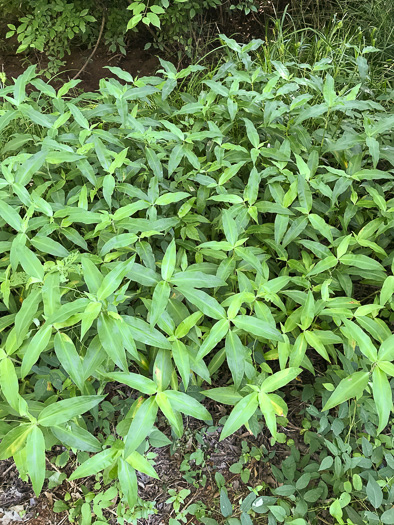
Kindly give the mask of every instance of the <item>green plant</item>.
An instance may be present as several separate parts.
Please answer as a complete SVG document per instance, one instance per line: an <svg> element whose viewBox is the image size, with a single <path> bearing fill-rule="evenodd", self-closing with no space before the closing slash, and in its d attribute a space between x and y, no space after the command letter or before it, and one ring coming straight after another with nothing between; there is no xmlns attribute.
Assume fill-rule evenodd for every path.
<svg viewBox="0 0 394 525"><path fill-rule="evenodd" d="M80 33L84 33L88 24L97 21L94 17L89 14L89 9L76 10L74 3L70 3L65 0L56 0L54 3L47 0L40 0L35 2L32 11L19 19L19 25L8 24L10 31L5 35L9 38L16 34L20 44L16 52L22 52L31 48L35 49L42 52L46 52L48 56L54 56L55 58L62 59L66 53L70 54L70 44L74 37Z"/></svg>
<svg viewBox="0 0 394 525"><path fill-rule="evenodd" d="M394 116L375 100L367 98L368 77L358 69L350 79L335 81L325 60L306 67L272 60L272 70L265 71L251 53L261 51L261 40L243 46L222 35L222 43L229 48L229 59L201 81L194 94L176 91L178 82L204 68L192 65L181 71L162 59L161 76L134 80L126 71L110 68L119 79L101 80L99 93L68 96L79 81L66 82L58 91L38 78L32 67L2 91L0 208L1 224L0 383L2 394L0 460L13 456L20 470L29 474L37 494L45 481L45 451L59 442L81 452L70 480L103 474L103 481L119 480L121 497L132 507L138 502L136 471L156 476L147 448L160 409L176 437L183 435L183 415L210 422L203 396L232 407L220 435L223 440L244 425L256 436L267 427L274 439L284 440L276 426L287 427L288 398L306 369L311 374L330 373L321 397L327 411L355 397L377 403L377 435L385 430L392 410L390 378L393 374L393 233L393 153L391 139ZM109 393L112 384L134 401L128 406ZM269 510L276 520L288 518L290 512L278 509L274 499ZM115 417L115 406L120 416L112 431L100 420ZM229 383L217 385L218 371L228 370ZM25 93L29 82L36 90Z"/></svg>

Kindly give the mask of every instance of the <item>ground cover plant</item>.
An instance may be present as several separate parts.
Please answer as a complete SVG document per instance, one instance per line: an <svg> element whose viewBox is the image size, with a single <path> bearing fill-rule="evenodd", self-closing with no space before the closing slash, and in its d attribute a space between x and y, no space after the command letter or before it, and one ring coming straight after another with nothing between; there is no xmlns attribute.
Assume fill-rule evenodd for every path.
<svg viewBox="0 0 394 525"><path fill-rule="evenodd" d="M135 79L117 67L110 70L119 79L101 80L99 92L74 95L78 80L64 84L58 91L38 77L33 66L1 91L0 268L0 388L0 459L13 458L23 478L30 478L37 495L42 489L46 474L45 451L59 444L73 451L70 481L103 473L102 484L117 483L126 511L118 519L136 523L133 511L139 503L137 472L156 477L148 447L168 443L155 426L161 417L171 426L173 437L182 438L185 415L212 424L208 400L229 407L219 439L225 440L244 426L255 436L272 436L271 445L280 440L287 423L289 393L315 375L325 377L314 402L321 423L318 435L330 432L334 410L339 405L338 419L348 418L344 408L358 405L377 415L367 434L388 442L392 407L394 255L393 113L387 109L393 93L374 92L367 60L373 49L367 47L354 50L354 75L339 77L326 57L313 64L267 60L261 40L242 46L222 35L228 58L211 71L195 65L180 71L162 59L160 76ZM304 524L307 510L274 501L256 506L250 498L242 508L242 525L267 514L270 523ZM365 468L353 484L361 494L367 484L365 509L379 518L389 511L393 495L380 498L377 469L382 463L375 468L354 461L348 469ZM344 481L336 459L338 483L310 488L318 499L334 499L327 507L338 524L351 500L339 497ZM113 486L92 504L101 523L100 508L115 497ZM177 514L187 494L169 494ZM226 523L233 523L226 497L220 491ZM86 524L91 517L91 499L81 511ZM350 452L337 441L338 457Z"/></svg>

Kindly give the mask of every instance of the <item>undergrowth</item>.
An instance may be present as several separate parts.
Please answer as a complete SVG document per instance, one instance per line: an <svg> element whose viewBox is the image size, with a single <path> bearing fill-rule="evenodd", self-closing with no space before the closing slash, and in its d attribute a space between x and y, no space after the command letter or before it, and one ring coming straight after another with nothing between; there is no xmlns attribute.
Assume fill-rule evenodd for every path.
<svg viewBox="0 0 394 525"><path fill-rule="evenodd" d="M304 432L310 456L306 462L295 451L292 479L288 465L274 476L285 487L270 496L263 485L234 518L224 483L218 479L223 523L245 525L262 518L269 523L320 523L319 504L337 523L392 520L392 458L361 463L349 457L353 446L390 448L394 346L393 152L392 137L394 114L387 108L393 96L387 86L374 87L367 60L372 49L360 47L343 61L352 65L352 75L345 74L326 56L313 63L275 59L267 61L261 40L242 46L222 35L228 58L211 72L196 64L180 71L162 59L160 76L136 78L118 68L109 68L118 79L101 79L99 92L71 96L79 81L66 82L58 91L37 77L34 66L1 90L0 267L0 389L0 459L13 457L23 479L30 477L36 495L46 482L46 452L58 444L74 452L67 464L70 480L95 477L106 491L90 497L80 507L83 523L91 523L93 509L99 525L104 519L99 502L117 500L118 523L135 522L146 510L138 492L138 472L156 478L148 445L168 443L156 426L159 414L170 424L173 440L182 438L185 415L214 425L207 400L231 407L220 427L222 441L244 426L254 436L272 435L271 446L280 441L289 422L288 405L298 384L305 385L303 399L313 401L308 412L320 420L318 432ZM344 427L334 421L348 418L351 406L354 432L340 439ZM178 511L187 495L169 494ZM185 89L184 80L193 75L192 90ZM316 425L305 416L304 431ZM204 515L199 521L211 525L214 518ZM337 444L323 438L333 431ZM315 376L316 390L306 388ZM371 427L365 419L376 411ZM299 470L312 474L299 480Z"/></svg>

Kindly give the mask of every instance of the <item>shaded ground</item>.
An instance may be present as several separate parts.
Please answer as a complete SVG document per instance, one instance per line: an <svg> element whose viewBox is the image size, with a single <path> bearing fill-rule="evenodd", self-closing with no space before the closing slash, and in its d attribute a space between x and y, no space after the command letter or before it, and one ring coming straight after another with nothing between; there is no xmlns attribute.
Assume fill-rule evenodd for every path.
<svg viewBox="0 0 394 525"><path fill-rule="evenodd" d="M112 75L108 69L104 69L105 66L116 66L120 67L134 76L141 76L154 74L159 65L157 57L146 51L141 47L131 48L128 52L126 57L120 54L109 54L106 48L103 46L98 48L91 60L89 60L85 68L79 77L82 81L78 86L86 91L94 91L98 89L100 79L106 77L111 77ZM23 55L7 54L3 51L0 51L0 70L6 74L7 79L15 78L21 74L32 63L37 63L37 70L44 70L48 63L46 57L39 54L31 55L28 60ZM72 78L82 69L91 54L91 50L86 50L74 49L70 56L65 57L66 64L59 75L51 82L55 87Z"/></svg>

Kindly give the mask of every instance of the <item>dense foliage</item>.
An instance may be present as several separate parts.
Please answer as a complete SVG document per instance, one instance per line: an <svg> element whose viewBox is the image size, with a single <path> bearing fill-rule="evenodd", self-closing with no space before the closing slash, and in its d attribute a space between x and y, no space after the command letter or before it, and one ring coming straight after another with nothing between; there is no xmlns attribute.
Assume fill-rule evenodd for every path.
<svg viewBox="0 0 394 525"><path fill-rule="evenodd" d="M183 434L183 414L209 422L211 418L203 403L204 396L233 407L220 433L223 440L244 425L255 435L268 431L278 440L277 424L286 427L290 382L328 372L318 394L324 411L315 450L320 447L320 434L330 432L328 410L340 405L340 418L348 417L346 401L356 398L366 406L376 406L376 437L386 429L392 409L394 276L393 115L380 104L389 102L390 94L377 101L369 83L368 48L358 50L353 76L335 81L328 58L311 65L265 60L261 40L242 46L222 35L229 57L211 73L196 65L178 72L170 62L161 61L161 76L136 79L118 68L110 68L119 79L101 80L99 92L71 96L79 81L65 83L58 91L38 78L32 66L10 86L2 88L0 210L1 223L0 382L1 389L0 460L13 456L22 475L28 474L38 495L45 481L45 451L60 443L83 453L71 480L105 471L106 480L118 479L123 496L132 510L137 501L137 471L153 476L157 475L145 454L147 439L165 439L154 426L161 412L178 438ZM298 524L303 512L290 513L268 509L275 520ZM115 426L102 435L102 412L112 405L116 415ZM332 515L341 519L346 498L333 506ZM112 396L113 387L128 393L124 402ZM243 514L263 510L250 503ZM189 90L178 87L188 79ZM317 498L326 493L321 484Z"/></svg>

